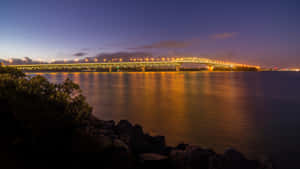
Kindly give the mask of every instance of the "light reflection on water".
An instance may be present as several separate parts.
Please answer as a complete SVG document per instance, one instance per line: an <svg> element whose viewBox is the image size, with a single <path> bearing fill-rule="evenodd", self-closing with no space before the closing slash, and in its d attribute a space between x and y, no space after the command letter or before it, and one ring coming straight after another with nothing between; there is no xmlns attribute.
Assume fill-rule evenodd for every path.
<svg viewBox="0 0 300 169"><path fill-rule="evenodd" d="M300 140L300 136L297 132L300 127L299 109L300 101L300 74L289 72L193 72L152 72L140 73L47 73L43 74L51 81L58 83L69 77L80 85L89 103L93 106L95 115L101 119L114 120L127 119L132 122L142 124L145 131L166 136L167 143L173 145L183 141L188 143L199 144L213 148L220 152L226 148L232 146L248 154L248 156L265 154L287 160L290 156L300 152L300 147L296 146Z"/></svg>

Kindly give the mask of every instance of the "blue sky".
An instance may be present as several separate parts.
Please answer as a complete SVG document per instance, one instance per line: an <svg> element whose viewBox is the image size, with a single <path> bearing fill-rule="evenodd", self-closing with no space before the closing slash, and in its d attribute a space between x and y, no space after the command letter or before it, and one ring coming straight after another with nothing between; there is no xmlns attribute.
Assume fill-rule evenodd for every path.
<svg viewBox="0 0 300 169"><path fill-rule="evenodd" d="M41 0L0 0L0 58L17 58L30 57L34 59L74 59L76 53L85 53L80 57L93 56L105 52L118 52L122 51L131 52L141 51L150 52L156 55L195 55L269 66L275 65L284 66L300 66L300 2L293 0L228 1L220 0L201 1L197 0Z"/></svg>

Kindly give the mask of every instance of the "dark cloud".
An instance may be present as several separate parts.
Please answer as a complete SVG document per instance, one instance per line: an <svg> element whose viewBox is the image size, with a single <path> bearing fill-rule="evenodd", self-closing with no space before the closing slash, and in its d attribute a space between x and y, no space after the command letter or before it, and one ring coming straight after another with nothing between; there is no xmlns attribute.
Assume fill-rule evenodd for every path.
<svg viewBox="0 0 300 169"><path fill-rule="evenodd" d="M85 52L78 52L76 53L72 56L81 57L87 55L87 53Z"/></svg>
<svg viewBox="0 0 300 169"><path fill-rule="evenodd" d="M26 57L22 59L18 58L2 59L0 59L0 62L3 62L5 64L14 64L18 65L21 64L19 65L24 64L36 64L41 62L37 61L36 61L28 57Z"/></svg>
<svg viewBox="0 0 300 169"><path fill-rule="evenodd" d="M90 51L92 49L88 48L82 48L81 51Z"/></svg>
<svg viewBox="0 0 300 169"><path fill-rule="evenodd" d="M219 34L214 34L210 37L213 39L225 39L232 38L238 35L240 33L234 32L227 32Z"/></svg>
<svg viewBox="0 0 300 169"><path fill-rule="evenodd" d="M135 57L148 56L152 56L152 54L147 52L116 52L114 53L100 53L94 57L92 58L112 58L119 57L117 58L124 57L122 58L131 57Z"/></svg>
<svg viewBox="0 0 300 169"><path fill-rule="evenodd" d="M181 48L185 48L190 46L195 42L191 40L185 41L169 40L167 41L162 41L150 44L151 45L146 45L133 48L127 48L130 49L169 49L173 48L176 49Z"/></svg>

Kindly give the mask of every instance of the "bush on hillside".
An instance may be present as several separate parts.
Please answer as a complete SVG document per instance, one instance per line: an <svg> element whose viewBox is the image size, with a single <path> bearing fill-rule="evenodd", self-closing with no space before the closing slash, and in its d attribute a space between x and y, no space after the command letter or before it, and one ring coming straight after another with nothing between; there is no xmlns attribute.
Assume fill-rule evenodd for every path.
<svg viewBox="0 0 300 169"><path fill-rule="evenodd" d="M74 130L84 124L85 119L89 117L92 111L91 105L90 107L81 92L79 86L68 79L61 84L50 83L46 78L39 76L30 77L26 76L20 71L10 68L4 67L0 67L0 115L2 116L0 121L2 134L1 142L4 142L1 145L7 148L10 147L4 145L9 145L13 147L16 145L27 144L23 147L29 148L34 151L52 151L68 149L72 138L72 134Z"/></svg>

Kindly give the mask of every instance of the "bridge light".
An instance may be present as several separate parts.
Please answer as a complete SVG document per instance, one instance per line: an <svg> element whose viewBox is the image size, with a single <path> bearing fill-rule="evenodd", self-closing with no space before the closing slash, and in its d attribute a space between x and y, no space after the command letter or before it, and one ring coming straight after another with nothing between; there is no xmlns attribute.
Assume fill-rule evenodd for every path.
<svg viewBox="0 0 300 169"><path fill-rule="evenodd" d="M106 62L106 59L103 59L104 62Z"/></svg>
<svg viewBox="0 0 300 169"><path fill-rule="evenodd" d="M213 71L214 67L212 66L208 66L208 70L211 71Z"/></svg>
<svg viewBox="0 0 300 169"><path fill-rule="evenodd" d="M149 58L144 59L148 62L149 60Z"/></svg>
<svg viewBox="0 0 300 169"><path fill-rule="evenodd" d="M165 58L164 57L160 60L165 61Z"/></svg>
<svg viewBox="0 0 300 169"><path fill-rule="evenodd" d="M122 58L118 60L121 62L124 60Z"/></svg>

